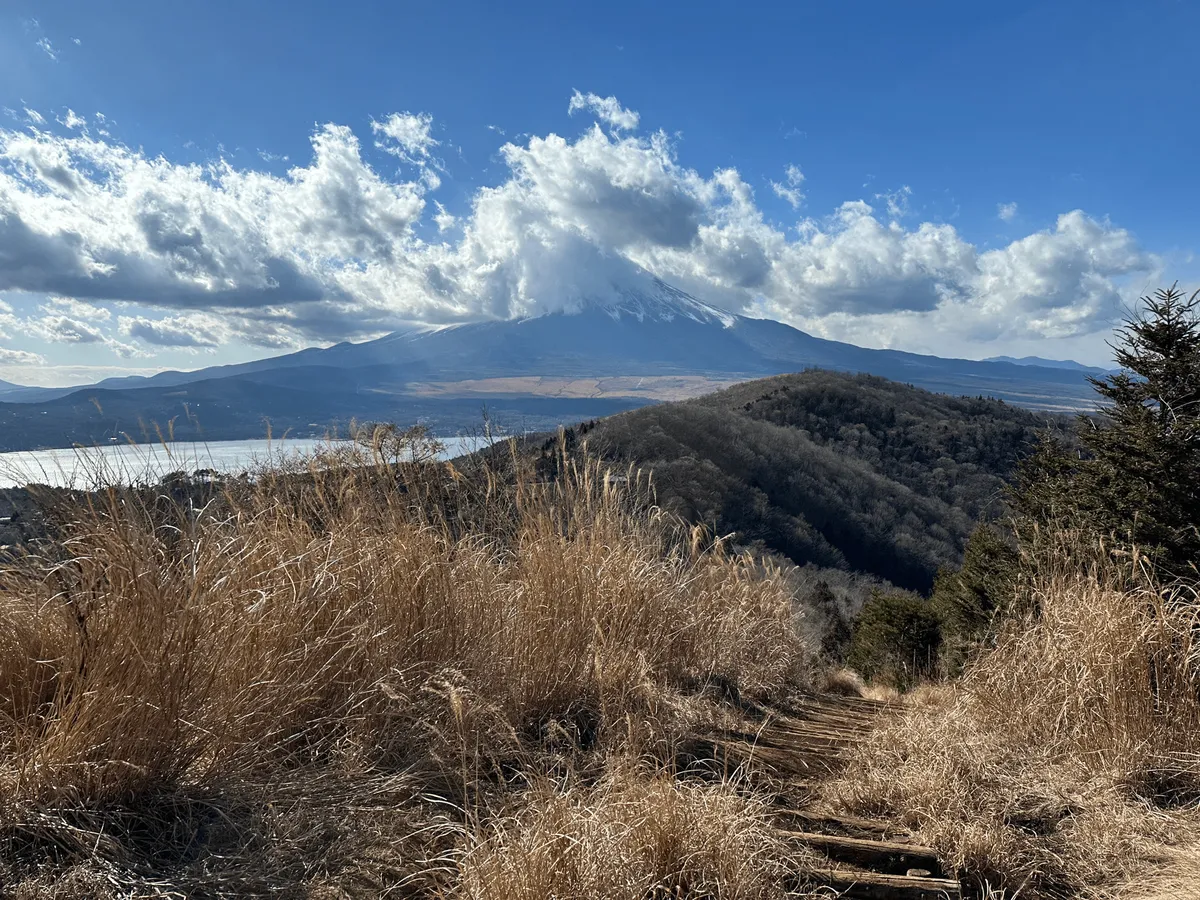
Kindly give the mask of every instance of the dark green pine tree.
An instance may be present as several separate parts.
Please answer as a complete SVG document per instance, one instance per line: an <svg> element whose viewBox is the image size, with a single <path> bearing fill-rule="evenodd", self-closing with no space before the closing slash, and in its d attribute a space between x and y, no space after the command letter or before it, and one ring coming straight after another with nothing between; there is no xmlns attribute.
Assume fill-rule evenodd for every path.
<svg viewBox="0 0 1200 900"><path fill-rule="evenodd" d="M1017 591L1017 582L1020 563L1018 551L1011 536L995 525L983 522L973 531L966 545L962 565L957 569L943 568L938 572L930 599L930 605L940 618L943 638L942 663L948 674L956 674L961 668L972 648L994 631L996 620L1011 610Z"/></svg>
<svg viewBox="0 0 1200 900"><path fill-rule="evenodd" d="M1160 552L1164 564L1174 570L1200 563L1200 318L1197 314L1200 291L1187 297L1174 286L1143 299L1144 309L1121 330L1115 358L1124 371L1104 379L1092 379L1097 391L1108 403L1100 413L1100 424L1083 432L1082 441L1098 463L1085 468L1084 491L1104 501L1102 508L1113 531L1126 530L1129 542Z"/></svg>
<svg viewBox="0 0 1200 900"><path fill-rule="evenodd" d="M875 590L856 618L847 661L851 667L868 679L883 681L906 690L921 679L934 676L938 669L938 656L942 638L940 619L928 600L909 592Z"/></svg>
<svg viewBox="0 0 1200 900"><path fill-rule="evenodd" d="M1015 500L1018 510L1039 521L1067 521L1119 539L1154 555L1166 572L1179 574L1200 564L1200 291L1189 296L1174 286L1142 299L1142 308L1123 326L1113 347L1121 372L1091 381L1105 403L1096 416L1080 419L1078 451L1052 442L1044 444L1024 468Z"/></svg>

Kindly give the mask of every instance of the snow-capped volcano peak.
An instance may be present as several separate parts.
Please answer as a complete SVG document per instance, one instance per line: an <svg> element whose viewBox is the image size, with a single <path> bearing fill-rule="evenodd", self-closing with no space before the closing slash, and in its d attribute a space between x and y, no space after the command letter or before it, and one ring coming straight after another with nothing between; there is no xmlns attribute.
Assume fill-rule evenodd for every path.
<svg viewBox="0 0 1200 900"><path fill-rule="evenodd" d="M652 276L624 283L615 283L603 293L585 295L573 309L569 305L563 312L567 314L596 310L603 312L616 320L628 318L641 322L669 322L680 319L687 319L701 324L718 325L724 328L732 327L738 318L733 314L705 303L685 292Z"/></svg>

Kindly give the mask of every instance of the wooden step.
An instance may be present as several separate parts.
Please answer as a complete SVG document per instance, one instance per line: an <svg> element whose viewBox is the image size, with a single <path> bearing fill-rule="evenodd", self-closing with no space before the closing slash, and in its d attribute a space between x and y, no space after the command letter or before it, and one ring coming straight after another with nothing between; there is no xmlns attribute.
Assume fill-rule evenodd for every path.
<svg viewBox="0 0 1200 900"><path fill-rule="evenodd" d="M801 706L766 717L762 721L802 721L823 718L850 721L862 724L880 721L880 714L858 709L833 708L822 705Z"/></svg>
<svg viewBox="0 0 1200 900"><path fill-rule="evenodd" d="M766 746L780 749L843 750L858 744L858 740L852 736L830 732L764 732L760 734L751 734L744 732L730 731L723 737L727 740L757 746Z"/></svg>
<svg viewBox="0 0 1200 900"><path fill-rule="evenodd" d="M839 767L841 754L837 749L822 747L817 748L796 746L782 748L765 745L754 745L743 742L729 742L721 745L714 751L713 755L729 764L737 765L746 763L778 773L802 776L832 772Z"/></svg>
<svg viewBox="0 0 1200 900"><path fill-rule="evenodd" d="M872 839L894 840L900 843L905 843L899 831L885 822L844 814L817 813L794 806L777 813L780 817L791 821L799 825L799 830Z"/></svg>
<svg viewBox="0 0 1200 900"><path fill-rule="evenodd" d="M767 734L786 734L843 735L858 741L868 737L877 724L876 722L855 722L851 720L842 720L831 717L823 717L806 720L790 720L771 723L756 733Z"/></svg>
<svg viewBox="0 0 1200 900"><path fill-rule="evenodd" d="M720 739L692 740L681 747L677 755L677 764L688 770L729 773L744 766L768 777L800 778L803 784L815 776L824 776L840 767L841 752L827 747L807 748L794 746L783 748Z"/></svg>
<svg viewBox="0 0 1200 900"><path fill-rule="evenodd" d="M784 836L825 854L831 859L880 873L902 875L913 869L926 870L932 877L941 877L942 871L936 853L930 848L908 843L878 839L867 839L809 832L783 832Z"/></svg>
<svg viewBox="0 0 1200 900"><path fill-rule="evenodd" d="M878 712L896 708L896 704L892 701L825 693L814 693L803 701L815 705L822 705L833 708L855 708L867 711Z"/></svg>
<svg viewBox="0 0 1200 900"><path fill-rule="evenodd" d="M813 875L809 883L817 883L828 887L837 892L837 896L849 900L962 900L961 884L956 880L943 878L889 874L851 870L840 870L836 869Z"/></svg>
<svg viewBox="0 0 1200 900"><path fill-rule="evenodd" d="M789 716L801 716L811 714L815 712L825 712L838 715L851 715L869 717L875 717L884 712L886 708L875 704L865 704L851 700L831 702L827 700L818 698L801 699L786 709L779 709L774 715Z"/></svg>
<svg viewBox="0 0 1200 900"><path fill-rule="evenodd" d="M761 746L770 746L786 749L792 748L814 750L844 751L860 745L860 740L841 735L823 734L825 735L797 733L769 733L761 736L754 743Z"/></svg>

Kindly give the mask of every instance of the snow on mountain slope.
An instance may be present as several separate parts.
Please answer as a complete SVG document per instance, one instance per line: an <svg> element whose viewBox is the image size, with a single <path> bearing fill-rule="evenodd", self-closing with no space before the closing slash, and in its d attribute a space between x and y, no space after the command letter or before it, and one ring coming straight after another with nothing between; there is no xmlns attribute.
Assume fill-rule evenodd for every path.
<svg viewBox="0 0 1200 900"><path fill-rule="evenodd" d="M737 321L737 316L704 303L686 293L655 278L647 288L639 289L624 287L616 287L617 299L591 304L617 319L623 316L631 317L640 322L650 321L671 322L679 318L685 318L704 325L719 325L726 328L732 327Z"/></svg>
<svg viewBox="0 0 1200 900"><path fill-rule="evenodd" d="M817 338L778 321L739 316L720 309L644 273L599 294L574 299L564 310L534 317L404 329L371 341L307 349L278 357L190 372L164 372L150 378L111 379L97 386L111 389L178 386L203 380L234 378L278 382L277 372L292 371L293 387L319 395L329 390L325 373L337 370L357 370L356 381L365 387L373 380L401 390L407 382L432 383L519 377L555 378L683 375L742 380L814 367L873 374L946 393L990 395L1041 408L1080 408L1094 397L1081 371L1000 361L969 361L873 349Z"/></svg>

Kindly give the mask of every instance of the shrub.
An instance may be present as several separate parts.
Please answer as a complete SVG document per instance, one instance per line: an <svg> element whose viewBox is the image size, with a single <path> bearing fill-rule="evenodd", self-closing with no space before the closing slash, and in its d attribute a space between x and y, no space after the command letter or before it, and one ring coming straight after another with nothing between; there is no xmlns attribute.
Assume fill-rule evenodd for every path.
<svg viewBox="0 0 1200 900"><path fill-rule="evenodd" d="M929 602L941 622L943 643L941 656L943 668L949 675L958 673L972 648L993 635L1002 614L1011 610L1017 594L1020 561L1015 542L996 525L982 524L973 531L968 541L961 566L956 569L944 568L939 571Z"/></svg>
<svg viewBox="0 0 1200 900"><path fill-rule="evenodd" d="M801 608L812 612L814 618L819 619L820 631L820 654L826 662L836 663L844 660L852 638L852 631L841 609L836 596L827 581L822 579L817 581L801 600Z"/></svg>
<svg viewBox="0 0 1200 900"><path fill-rule="evenodd" d="M848 660L850 666L868 678L885 682L903 689L923 678L930 677L937 671L937 658L941 640L941 624L936 612L927 601L916 595L904 592L876 592L866 604L856 620Z"/></svg>

